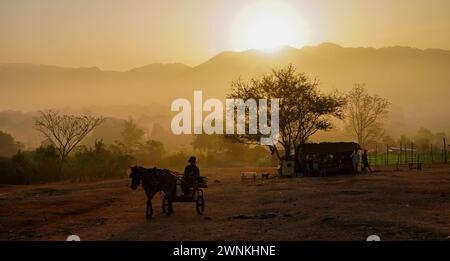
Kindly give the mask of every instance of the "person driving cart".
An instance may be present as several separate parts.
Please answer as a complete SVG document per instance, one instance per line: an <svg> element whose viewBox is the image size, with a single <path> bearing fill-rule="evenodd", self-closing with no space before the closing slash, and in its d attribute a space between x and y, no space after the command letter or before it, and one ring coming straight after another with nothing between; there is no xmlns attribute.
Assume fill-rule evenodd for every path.
<svg viewBox="0 0 450 261"><path fill-rule="evenodd" d="M192 156L191 156L188 161L189 163L190 164L185 167L184 173L185 187L185 192L189 191L189 188L198 186L198 179L200 176L200 171L196 164L196 157Z"/></svg>

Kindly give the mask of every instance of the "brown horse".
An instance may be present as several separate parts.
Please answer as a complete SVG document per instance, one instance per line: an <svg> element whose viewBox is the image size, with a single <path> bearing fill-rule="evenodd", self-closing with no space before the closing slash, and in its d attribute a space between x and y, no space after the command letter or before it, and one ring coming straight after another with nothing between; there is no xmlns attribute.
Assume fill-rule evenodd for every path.
<svg viewBox="0 0 450 261"><path fill-rule="evenodd" d="M161 169L153 168L149 169L137 166L133 167L130 167L131 171L130 175L131 181L131 187L133 190L137 189L142 180L142 185L147 197L147 203L146 218L151 220L153 213L152 203L151 201L154 196L157 192L163 192L168 201L168 210L166 215L170 215L173 214L172 199L175 194L177 179L176 174L166 169Z"/></svg>

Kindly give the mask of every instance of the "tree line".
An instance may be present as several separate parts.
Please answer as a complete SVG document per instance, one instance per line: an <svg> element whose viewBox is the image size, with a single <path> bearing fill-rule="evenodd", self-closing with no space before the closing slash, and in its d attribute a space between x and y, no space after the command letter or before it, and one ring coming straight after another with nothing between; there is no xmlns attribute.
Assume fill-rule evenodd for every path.
<svg viewBox="0 0 450 261"><path fill-rule="evenodd" d="M272 166L276 164L268 155L266 149L259 147L250 147L246 145L231 142L218 135L198 135L194 137L189 149L177 150L170 153L162 142L146 138L146 131L140 127L130 118L121 124L120 138L111 143L106 143L101 139L96 139L91 147L81 143L97 127L104 122L105 118L82 115L65 115L54 110L41 111L39 116L35 120L36 128L42 133L45 138L40 147L32 150L23 150L23 146L14 140L11 135L0 131L0 184L31 184L67 180L88 180L102 178L126 177L129 166L139 165L150 167L168 168L181 171L185 166L190 155L194 152L203 167L222 167L254 165L261 166ZM246 154L245 161L240 155Z"/></svg>

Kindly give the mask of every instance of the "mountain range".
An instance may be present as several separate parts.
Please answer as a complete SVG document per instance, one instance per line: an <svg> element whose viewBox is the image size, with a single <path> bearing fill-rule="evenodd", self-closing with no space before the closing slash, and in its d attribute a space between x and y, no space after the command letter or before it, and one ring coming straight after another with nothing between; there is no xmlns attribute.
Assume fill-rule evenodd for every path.
<svg viewBox="0 0 450 261"><path fill-rule="evenodd" d="M402 129L424 127L439 130L449 130L450 107L450 51L437 49L419 49L408 47L364 48L345 48L329 42L315 46L307 46L298 49L286 46L276 52L270 53L254 50L239 52L223 52L196 66L191 67L180 63L164 64L152 64L123 72L102 70L96 67L84 68L74 68L29 64L0 64L0 110L14 110L31 111L49 108L105 108L109 106L136 104L142 105L159 104L159 109L141 112L145 115L171 115L170 104L175 98L187 98L192 100L193 90L203 90L204 97L224 98L230 90L230 82L240 77L246 79L257 77L273 68L279 68L292 63L298 71L320 80L322 91L338 90L344 92L348 90L356 83L364 83L368 91L389 99L392 104L390 119L390 127Z"/></svg>

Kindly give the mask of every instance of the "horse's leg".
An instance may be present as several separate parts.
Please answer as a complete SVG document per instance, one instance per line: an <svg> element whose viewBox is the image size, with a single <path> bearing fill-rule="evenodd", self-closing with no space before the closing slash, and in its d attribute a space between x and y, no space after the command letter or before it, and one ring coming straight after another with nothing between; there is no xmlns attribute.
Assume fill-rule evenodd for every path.
<svg viewBox="0 0 450 261"><path fill-rule="evenodd" d="M147 202L146 217L147 219L151 219L153 214L153 211L151 199L148 199Z"/></svg>
<svg viewBox="0 0 450 261"><path fill-rule="evenodd" d="M146 217L147 219L151 219L153 214L152 202L151 202L153 197L155 193L156 192L150 192L146 191L147 198L147 202Z"/></svg>
<svg viewBox="0 0 450 261"><path fill-rule="evenodd" d="M168 212L165 214L168 216L172 215L174 212L172 204L173 199L172 201L172 196L171 196L169 197L168 198Z"/></svg>
<svg viewBox="0 0 450 261"><path fill-rule="evenodd" d="M174 212L172 202L173 202L173 198L176 192L176 186L172 186L168 188L170 189L165 189L164 192L167 198L168 207L166 215L169 216L173 214Z"/></svg>

